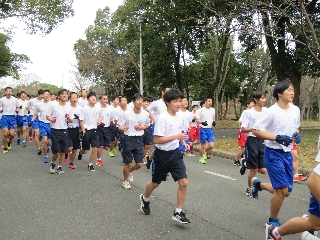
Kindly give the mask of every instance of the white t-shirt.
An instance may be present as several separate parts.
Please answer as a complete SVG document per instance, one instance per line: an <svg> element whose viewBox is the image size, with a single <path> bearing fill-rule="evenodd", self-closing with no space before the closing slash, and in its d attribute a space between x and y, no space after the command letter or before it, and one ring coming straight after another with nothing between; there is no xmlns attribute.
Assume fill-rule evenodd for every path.
<svg viewBox="0 0 320 240"><path fill-rule="evenodd" d="M129 108L133 109L134 107L134 105L132 101L128 104L128 108Z"/></svg>
<svg viewBox="0 0 320 240"><path fill-rule="evenodd" d="M244 114L241 126L241 128L252 128L256 122L265 112L267 108L263 107L261 112L260 112L257 111L253 108L249 110L245 110L246 112ZM253 132L249 132L245 134L248 136L255 137L257 137L251 133Z"/></svg>
<svg viewBox="0 0 320 240"><path fill-rule="evenodd" d="M196 117L197 111L195 113L191 112L191 127L193 127L197 126L197 122L196 121L192 122L193 118Z"/></svg>
<svg viewBox="0 0 320 240"><path fill-rule="evenodd" d="M248 109L245 110L243 111L238 121L241 122L243 122L245 113L247 113L245 112L251 109L246 110Z"/></svg>
<svg viewBox="0 0 320 240"><path fill-rule="evenodd" d="M25 114L25 109L27 108L28 104L28 100L23 100L19 99L18 101L20 105L19 116L24 116ZM27 111L26 112L27 114Z"/></svg>
<svg viewBox="0 0 320 240"><path fill-rule="evenodd" d="M130 136L141 136L144 134L144 130L140 130L138 131L134 129L135 126L140 125L145 126L149 126L149 113L146 111L142 109L141 108L141 112L138 114L134 113L134 110L130 108L128 110L124 112L124 113L120 118L118 124L123 127L128 126L129 128L128 130L124 132L125 135Z"/></svg>
<svg viewBox="0 0 320 240"><path fill-rule="evenodd" d="M285 135L291 137L295 133L297 128L299 128L300 124L300 112L299 108L293 105L289 105L289 109L285 110L279 107L277 103L268 108L260 118L256 122L252 128L261 131L265 131L271 134L278 135ZM292 148L292 143L287 147L274 141L265 140L265 145L270 148L277 149L281 149L286 152L290 152Z"/></svg>
<svg viewBox="0 0 320 240"><path fill-rule="evenodd" d="M123 110L120 106L119 108L115 109L114 108L112 112L113 114L113 119L117 121L119 121L127 110L129 109L127 108Z"/></svg>
<svg viewBox="0 0 320 240"><path fill-rule="evenodd" d="M86 106L85 106L81 109L79 117L80 120L84 121L84 125L85 129L89 130L93 129L97 129L97 123L98 119L102 116L102 109L99 107L91 107L88 105Z"/></svg>
<svg viewBox="0 0 320 240"><path fill-rule="evenodd" d="M16 109L20 107L20 105L18 99L12 96L9 99L5 96L0 99L0 104L2 108L3 112L3 115L16 115Z"/></svg>
<svg viewBox="0 0 320 240"><path fill-rule="evenodd" d="M190 123L191 122L193 117L192 113L191 113L187 110L184 112L180 110L178 113L182 115L184 120L184 124L182 128L183 131L187 133L188 131L189 133L189 129Z"/></svg>
<svg viewBox="0 0 320 240"><path fill-rule="evenodd" d="M68 105L70 109L70 116L73 120L73 122L68 122L68 128L76 128L80 127L79 119L75 119L75 115L77 115L79 118L80 113L82 106L81 108L78 104L76 107L72 107L69 102L69 104Z"/></svg>
<svg viewBox="0 0 320 240"><path fill-rule="evenodd" d="M36 98L32 98L34 99L30 99L28 102L28 103L27 107L31 110L30 111L29 115L34 115L36 106L40 103L43 102L43 99L39 100Z"/></svg>
<svg viewBox="0 0 320 240"><path fill-rule="evenodd" d="M172 116L166 111L165 111L158 116L154 131L154 136L170 136L178 134L182 132L182 128L184 124L184 120L182 115L180 114L176 114L176 116ZM168 151L177 149L179 146L179 141L180 140L176 139L169 142L160 144L155 144L156 147L161 150Z"/></svg>
<svg viewBox="0 0 320 240"><path fill-rule="evenodd" d="M118 110L122 108L121 107L117 105L117 107L115 107L111 104L110 106L112 115L113 120L112 118L113 121L117 121L118 120L117 113L118 115Z"/></svg>
<svg viewBox="0 0 320 240"><path fill-rule="evenodd" d="M50 116L51 111L50 113L51 106L55 105L57 104L54 104L50 101L46 103L44 102L42 102L36 105L34 112L34 114L37 114L40 121L46 123L50 123L50 121L46 119L46 116Z"/></svg>
<svg viewBox="0 0 320 240"><path fill-rule="evenodd" d="M165 103L162 99L161 99L154 101L146 108L148 112L150 112L156 119L163 111L164 113L167 109L167 107Z"/></svg>
<svg viewBox="0 0 320 240"><path fill-rule="evenodd" d="M202 122L207 122L208 125L206 126L201 125L202 128L212 128L212 123L214 118L215 120L215 110L214 108L210 108L208 109L204 107L199 109L198 110L196 113L196 118L200 120Z"/></svg>
<svg viewBox="0 0 320 240"><path fill-rule="evenodd" d="M51 116L52 118L56 117L56 122L54 123L50 122L50 127L54 129L67 129L68 127L68 122L65 116L67 114L71 115L70 116L70 118L72 118L71 113L71 107L66 104L65 106L62 106L58 103L53 103L52 105L51 103L49 114L48 112L47 116Z"/></svg>
<svg viewBox="0 0 320 240"><path fill-rule="evenodd" d="M88 105L89 104L87 98L83 99L81 96L78 100L78 102L77 102L79 106L83 107Z"/></svg>
<svg viewBox="0 0 320 240"><path fill-rule="evenodd" d="M110 126L110 122L112 119L112 110L110 106L111 105L108 105L104 108L100 107L102 111L102 114L103 118L102 123L106 124L105 125L105 127L109 127Z"/></svg>

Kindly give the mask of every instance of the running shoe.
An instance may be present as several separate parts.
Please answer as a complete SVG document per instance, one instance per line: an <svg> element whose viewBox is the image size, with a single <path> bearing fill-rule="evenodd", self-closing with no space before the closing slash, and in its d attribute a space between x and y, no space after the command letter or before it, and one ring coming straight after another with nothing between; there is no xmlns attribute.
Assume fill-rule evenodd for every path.
<svg viewBox="0 0 320 240"><path fill-rule="evenodd" d="M131 187L130 183L126 180L124 182L123 180L122 187L127 190L131 189Z"/></svg>
<svg viewBox="0 0 320 240"><path fill-rule="evenodd" d="M200 158L199 161L200 163L205 164L206 164L206 159L202 158Z"/></svg>
<svg viewBox="0 0 320 240"><path fill-rule="evenodd" d="M29 143L32 143L33 141L33 137L30 137L29 139Z"/></svg>
<svg viewBox="0 0 320 240"><path fill-rule="evenodd" d="M21 141L19 137L17 140L17 145L21 145L20 144Z"/></svg>
<svg viewBox="0 0 320 240"><path fill-rule="evenodd" d="M206 152L206 159L210 159L210 153L208 152Z"/></svg>
<svg viewBox="0 0 320 240"><path fill-rule="evenodd" d="M150 202L148 201L144 201L143 197L144 195L145 194L141 194L140 197L141 205L141 209L140 209L142 213L146 215L150 215Z"/></svg>
<svg viewBox="0 0 320 240"><path fill-rule="evenodd" d="M258 199L258 194L259 190L257 188L257 184L261 182L260 181L258 178L254 177L251 179L252 188L253 186L252 193L252 197Z"/></svg>
<svg viewBox="0 0 320 240"><path fill-rule="evenodd" d="M129 172L128 180L129 182L133 182L133 179L132 172Z"/></svg>
<svg viewBox="0 0 320 240"><path fill-rule="evenodd" d="M303 233L302 231L301 239L304 240L319 240L319 238L318 238L316 233L314 233L318 231L310 231L312 232L308 231L304 231Z"/></svg>
<svg viewBox="0 0 320 240"><path fill-rule="evenodd" d="M112 151L114 155L117 151L117 147L115 147L117 146L113 147Z"/></svg>
<svg viewBox="0 0 320 240"><path fill-rule="evenodd" d="M56 173L60 174L64 174L64 171L63 171L61 166L56 169Z"/></svg>
<svg viewBox="0 0 320 240"><path fill-rule="evenodd" d="M8 153L8 148L6 146L3 150L3 153Z"/></svg>
<svg viewBox="0 0 320 240"><path fill-rule="evenodd" d="M92 164L90 165L88 165L88 170L91 171L95 171L95 170Z"/></svg>
<svg viewBox="0 0 320 240"><path fill-rule="evenodd" d="M55 165L56 164L52 163L50 165L50 174L54 174L55 172Z"/></svg>
<svg viewBox="0 0 320 240"><path fill-rule="evenodd" d="M269 226L280 227L282 224L279 220L278 218L275 218L271 221L268 220L267 224L266 222L266 227L268 225Z"/></svg>
<svg viewBox="0 0 320 240"><path fill-rule="evenodd" d="M74 169L77 167L72 163L69 163L69 168Z"/></svg>
<svg viewBox="0 0 320 240"><path fill-rule="evenodd" d="M307 178L306 176L298 175L294 177L294 182L304 181L308 179Z"/></svg>
<svg viewBox="0 0 320 240"><path fill-rule="evenodd" d="M23 141L23 147L26 147L26 141Z"/></svg>
<svg viewBox="0 0 320 240"><path fill-rule="evenodd" d="M82 159L82 155L79 151L78 158L78 160L81 160Z"/></svg>
<svg viewBox="0 0 320 240"><path fill-rule="evenodd" d="M109 150L109 155L110 157L114 157L114 154L112 150L110 152Z"/></svg>
<svg viewBox="0 0 320 240"><path fill-rule="evenodd" d="M207 160L207 156L205 152L202 156L203 159Z"/></svg>
<svg viewBox="0 0 320 240"><path fill-rule="evenodd" d="M245 174L246 168L246 160L243 158L241 162L240 174L243 175Z"/></svg>
<svg viewBox="0 0 320 240"><path fill-rule="evenodd" d="M149 158L149 156L147 156L146 159L147 160L146 167L148 169L150 169L151 163L152 162Z"/></svg>
<svg viewBox="0 0 320 240"><path fill-rule="evenodd" d="M2 144L1 146L3 149L4 145L4 144Z"/></svg>
<svg viewBox="0 0 320 240"><path fill-rule="evenodd" d="M182 224L187 224L192 222L188 219L183 211L179 212L181 213L174 212L174 215L172 217L173 220L178 222Z"/></svg>
<svg viewBox="0 0 320 240"><path fill-rule="evenodd" d="M48 159L49 160L48 156L45 156L43 161L45 162L43 163L48 163Z"/></svg>
<svg viewBox="0 0 320 240"><path fill-rule="evenodd" d="M8 140L7 145L8 150L12 149L11 148L11 142L9 141Z"/></svg>
<svg viewBox="0 0 320 240"><path fill-rule="evenodd" d="M39 147L38 151L38 155L41 155L42 153L42 151Z"/></svg>
<svg viewBox="0 0 320 240"><path fill-rule="evenodd" d="M96 162L96 165L99 166L103 166L104 165L102 160L100 159L99 158Z"/></svg>
<svg viewBox="0 0 320 240"><path fill-rule="evenodd" d="M275 233L274 232L275 227L273 226L266 226L266 231L265 229L266 235L266 240L279 240L283 239L281 237L277 237Z"/></svg>
<svg viewBox="0 0 320 240"><path fill-rule="evenodd" d="M246 195L250 197L252 197L251 193L251 189L249 188L247 188L246 191Z"/></svg>

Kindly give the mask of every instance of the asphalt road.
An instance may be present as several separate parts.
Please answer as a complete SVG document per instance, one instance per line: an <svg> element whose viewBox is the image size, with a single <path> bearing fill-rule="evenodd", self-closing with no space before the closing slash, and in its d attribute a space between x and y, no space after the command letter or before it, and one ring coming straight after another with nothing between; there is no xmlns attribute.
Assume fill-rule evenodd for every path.
<svg viewBox="0 0 320 240"><path fill-rule="evenodd" d="M151 199L151 214L146 216L138 212L140 205L139 196L144 190L147 183L151 178L150 170L144 167L133 173L134 179L131 190L125 190L121 187L122 171L120 155L117 151L115 158L104 157L104 167L96 167L96 172L88 172L87 167L89 155L84 155L81 161L75 160L77 168L73 170L64 165L65 174L49 175L49 164L43 163L43 156L38 156L34 144L29 144L26 149L14 143L12 149L6 154L0 153L1 189L0 214L1 218L0 227L0 239L66 239L70 240L89 239L219 239L227 240L250 239L265 240L264 226L269 216L268 212L271 195L267 192L260 192L260 199L251 199L245 195L246 183L246 176L239 175L239 168L233 166L232 161L212 156L207 165L198 164L198 156L185 157L188 173L189 184L187 197L184 208L192 223L184 226L171 221L171 217L175 208L177 185L170 177L155 190ZM293 217L307 213L309 201L309 196L306 182L294 184L294 190L291 196L286 199L280 213L280 220L284 222ZM295 240L300 238L300 234L282 238ZM268 181L268 176L258 176L261 180ZM106 150L103 155L108 156Z"/></svg>

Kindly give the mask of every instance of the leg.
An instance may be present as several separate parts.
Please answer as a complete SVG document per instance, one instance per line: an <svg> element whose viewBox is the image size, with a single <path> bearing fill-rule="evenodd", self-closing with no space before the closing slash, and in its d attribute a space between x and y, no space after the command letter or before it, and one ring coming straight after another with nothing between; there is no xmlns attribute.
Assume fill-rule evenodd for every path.
<svg viewBox="0 0 320 240"><path fill-rule="evenodd" d="M97 150L98 148L97 147L93 147L92 150L92 152L90 156L90 162L91 164L94 163L95 160L97 156Z"/></svg>
<svg viewBox="0 0 320 240"><path fill-rule="evenodd" d="M137 163L132 165L131 166L129 170L129 172L132 172L141 168L143 164L141 163Z"/></svg>
<svg viewBox="0 0 320 240"><path fill-rule="evenodd" d="M124 181L129 181L129 174L132 163L125 163L125 165L123 167L123 171Z"/></svg>
<svg viewBox="0 0 320 240"><path fill-rule="evenodd" d="M252 168L251 167L250 172L248 176L248 180L247 178L248 182L248 187L251 188L252 188L251 179L255 177L257 172L258 172L258 169L254 168Z"/></svg>
<svg viewBox="0 0 320 240"><path fill-rule="evenodd" d="M146 187L144 194L145 199L146 198L149 198L154 189L158 187L160 185L158 184L153 182L149 182Z"/></svg>
<svg viewBox="0 0 320 240"><path fill-rule="evenodd" d="M47 152L48 145L49 141L47 136L42 136L43 138L43 151L45 156L47 156L48 153Z"/></svg>
<svg viewBox="0 0 320 240"><path fill-rule="evenodd" d="M25 126L22 127L22 132L23 136L22 139L23 137L23 141L26 141L27 135L27 127Z"/></svg>
<svg viewBox="0 0 320 240"><path fill-rule="evenodd" d="M5 149L7 146L7 136L9 132L8 128L3 128L2 131L2 141Z"/></svg>
<svg viewBox="0 0 320 240"><path fill-rule="evenodd" d="M288 191L288 187L286 187L282 188L274 189L274 191L271 198L270 205L270 218L277 218L281 207L285 197L287 197L291 194Z"/></svg>
<svg viewBox="0 0 320 240"><path fill-rule="evenodd" d="M185 178L178 180L179 187L177 193L177 204L176 208L182 209L183 207L187 192L187 190L188 180Z"/></svg>
<svg viewBox="0 0 320 240"><path fill-rule="evenodd" d="M209 142L206 146L205 151L208 152L214 148L214 142Z"/></svg>
<svg viewBox="0 0 320 240"><path fill-rule="evenodd" d="M298 217L290 219L290 220L278 228L278 233L282 236L298 233L305 231L309 231L320 230L320 218L316 216L311 214L309 217Z"/></svg>
<svg viewBox="0 0 320 240"><path fill-rule="evenodd" d="M239 160L244 153L245 151L245 147L243 146L242 145L239 149L239 150L236 156L236 160Z"/></svg>
<svg viewBox="0 0 320 240"><path fill-rule="evenodd" d="M34 130L35 136L34 140L35 140L37 150L40 149L40 133L39 128L35 129Z"/></svg>

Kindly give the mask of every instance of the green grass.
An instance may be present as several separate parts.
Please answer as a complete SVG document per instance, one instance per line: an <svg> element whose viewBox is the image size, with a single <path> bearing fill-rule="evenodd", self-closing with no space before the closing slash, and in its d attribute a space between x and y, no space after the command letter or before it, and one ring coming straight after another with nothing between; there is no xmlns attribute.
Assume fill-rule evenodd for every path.
<svg viewBox="0 0 320 240"><path fill-rule="evenodd" d="M314 161L316 156L318 152L318 142L320 131L320 129L315 128L313 129L303 129L300 131L302 136L302 142L299 144L297 146L299 162L299 167L310 169L314 168L313 167ZM237 144L237 138L229 138L227 139L216 139L215 146L215 150L232 154L237 154L239 148ZM303 127L313 127L320 125L319 122L315 122L319 124L317 125L314 122L303 123Z"/></svg>

